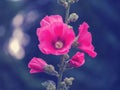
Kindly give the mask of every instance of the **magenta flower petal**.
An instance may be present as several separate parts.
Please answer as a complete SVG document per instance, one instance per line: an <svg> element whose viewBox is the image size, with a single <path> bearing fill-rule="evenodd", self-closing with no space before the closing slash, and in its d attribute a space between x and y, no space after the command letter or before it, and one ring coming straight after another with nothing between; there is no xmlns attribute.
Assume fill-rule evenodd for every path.
<svg viewBox="0 0 120 90"><path fill-rule="evenodd" d="M47 16L42 19L40 23L41 26L46 26L54 23L55 22L59 22L63 23L62 17L59 15L50 15L52 16Z"/></svg>
<svg viewBox="0 0 120 90"><path fill-rule="evenodd" d="M70 66L78 68L78 67L82 66L85 62L84 57L84 53L78 52L70 59L69 63L70 65Z"/></svg>
<svg viewBox="0 0 120 90"><path fill-rule="evenodd" d="M38 40L41 41L50 41L55 38L52 33L49 29L50 29L49 25L48 27L45 27L37 28L37 32Z"/></svg>
<svg viewBox="0 0 120 90"><path fill-rule="evenodd" d="M69 48L70 49L74 39L75 39L75 35L73 30L68 27L69 26L60 21L62 20L61 17L62 16L56 16L56 14L54 18L54 16L50 16L46 18L49 19L47 18L52 19L53 19L53 22L49 22L49 25L46 24L46 25L42 27L37 29L37 34L40 44L38 45L40 50L45 54L47 54L60 55L65 54L69 52Z"/></svg>
<svg viewBox="0 0 120 90"><path fill-rule="evenodd" d="M45 43L41 43L43 44L39 44L38 46L42 53L43 52L45 54L52 54L52 53L56 55L56 51L54 50L53 46L52 46L48 43L49 44Z"/></svg>
<svg viewBox="0 0 120 90"><path fill-rule="evenodd" d="M94 56L95 58L97 54L94 50L94 46L92 44L92 36L90 32L88 32L89 25L85 22L83 24L79 26L79 39L78 37L79 48L78 46L79 49L84 51L85 52L90 56L94 58Z"/></svg>
<svg viewBox="0 0 120 90"><path fill-rule="evenodd" d="M47 64L43 59L39 58L33 57L31 61L29 62L28 66L31 70L30 69L30 73L34 73L43 72L45 67L46 65L47 67Z"/></svg>

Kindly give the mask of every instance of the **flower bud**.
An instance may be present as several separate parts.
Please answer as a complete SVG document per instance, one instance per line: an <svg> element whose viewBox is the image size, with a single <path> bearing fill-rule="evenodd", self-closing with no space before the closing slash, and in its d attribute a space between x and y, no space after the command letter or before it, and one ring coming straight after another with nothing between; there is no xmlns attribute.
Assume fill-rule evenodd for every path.
<svg viewBox="0 0 120 90"><path fill-rule="evenodd" d="M73 4L74 3L80 1L78 0L68 0L68 2Z"/></svg>
<svg viewBox="0 0 120 90"><path fill-rule="evenodd" d="M73 85L72 84L72 83L74 79L75 78L71 77L69 78L65 78L64 81L67 86Z"/></svg>
<svg viewBox="0 0 120 90"><path fill-rule="evenodd" d="M55 69L53 65L47 65L45 68L45 73L47 73L51 75L57 76L58 78L58 73Z"/></svg>
<svg viewBox="0 0 120 90"><path fill-rule="evenodd" d="M76 13L72 13L72 15L71 13L68 19L68 22L73 22L77 21L79 17Z"/></svg>
<svg viewBox="0 0 120 90"><path fill-rule="evenodd" d="M59 0L60 3L62 3L66 2L66 0Z"/></svg>
<svg viewBox="0 0 120 90"><path fill-rule="evenodd" d="M68 2L65 0L59 0L59 3L66 8L68 7Z"/></svg>
<svg viewBox="0 0 120 90"><path fill-rule="evenodd" d="M29 63L28 66L30 69L30 73L35 73L44 72L44 68L48 65L43 59L39 58L33 57Z"/></svg>
<svg viewBox="0 0 120 90"><path fill-rule="evenodd" d="M71 77L69 78L65 78L64 81L61 82L60 86L60 90L68 90L70 86L70 84L71 86L74 79L75 78Z"/></svg>
<svg viewBox="0 0 120 90"><path fill-rule="evenodd" d="M42 83L42 84L45 88L46 86L46 90L56 90L56 85L54 81L49 80Z"/></svg>
<svg viewBox="0 0 120 90"><path fill-rule="evenodd" d="M84 54L85 53L78 52L69 60L68 64L72 67L73 67L77 68L81 66L85 63Z"/></svg>
<svg viewBox="0 0 120 90"><path fill-rule="evenodd" d="M60 83L60 90L67 90L66 87L67 89L66 83L64 81Z"/></svg>

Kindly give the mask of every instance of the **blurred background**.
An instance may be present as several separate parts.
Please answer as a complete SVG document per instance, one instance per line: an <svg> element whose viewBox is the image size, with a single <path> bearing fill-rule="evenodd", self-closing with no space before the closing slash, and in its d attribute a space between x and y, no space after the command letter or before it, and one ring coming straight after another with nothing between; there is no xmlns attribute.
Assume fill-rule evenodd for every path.
<svg viewBox="0 0 120 90"><path fill-rule="evenodd" d="M59 62L58 56L46 55L42 54L38 48L38 42L36 34L36 28L40 27L39 23L42 18L47 15L59 14L64 17L65 11L63 7L57 4L57 0L0 0L0 90L45 90L45 88L40 84L46 80L53 80L54 82L58 81L56 77L48 75L44 73L33 74L29 74L29 70L27 66L32 57L41 57L49 63L55 65L56 69ZM81 68L72 70L65 72L63 77L71 77L71 76L75 77L75 81L69 90L120 90L120 0L79 0L79 2L73 5L70 12L76 12L80 16L79 20L75 23L71 23L74 27L75 33L78 34L78 26L85 20L90 26L89 30L93 36L93 45L95 46L95 50L98 54L96 58L93 59L86 54L86 62ZM73 49L71 54L72 56L75 52Z"/></svg>

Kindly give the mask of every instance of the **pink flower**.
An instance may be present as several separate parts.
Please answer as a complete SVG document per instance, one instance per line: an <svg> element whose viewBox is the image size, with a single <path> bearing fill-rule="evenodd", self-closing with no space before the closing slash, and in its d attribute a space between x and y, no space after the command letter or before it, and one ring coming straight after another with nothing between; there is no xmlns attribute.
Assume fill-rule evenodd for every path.
<svg viewBox="0 0 120 90"><path fill-rule="evenodd" d="M31 70L30 69L30 73L34 73L43 72L45 67L47 66L47 64L43 59L39 58L33 57L31 61L29 62L28 66Z"/></svg>
<svg viewBox="0 0 120 90"><path fill-rule="evenodd" d="M92 36L90 32L88 32L89 25L85 22L83 24L79 26L79 36L78 40L79 46L78 47L79 49L84 51L85 52L90 56L94 58L94 56L95 58L97 54L94 50L94 46L92 44Z"/></svg>
<svg viewBox="0 0 120 90"><path fill-rule="evenodd" d="M78 68L78 67L82 66L85 62L84 57L84 53L77 52L71 59L69 62L70 66Z"/></svg>
<svg viewBox="0 0 120 90"><path fill-rule="evenodd" d="M65 24L62 21L62 20L61 16L57 15L53 15L55 16L48 16L44 18L43 19L41 22L41 26L43 26L37 29L37 34L40 44L39 43L39 48L41 51L42 52L45 54L61 55L64 54L68 53L70 48L71 48L71 44L72 44L75 37L74 31Z"/></svg>

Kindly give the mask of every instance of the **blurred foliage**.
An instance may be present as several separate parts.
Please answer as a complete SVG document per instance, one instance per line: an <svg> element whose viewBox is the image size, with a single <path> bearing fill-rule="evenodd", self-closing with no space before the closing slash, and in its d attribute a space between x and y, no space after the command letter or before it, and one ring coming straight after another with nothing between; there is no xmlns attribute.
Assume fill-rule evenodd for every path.
<svg viewBox="0 0 120 90"><path fill-rule="evenodd" d="M39 50L37 46L38 45L38 41L36 35L36 28L39 27L39 23L42 18L47 15L58 14L62 15L64 18L65 11L63 7L57 4L56 5L57 0L0 0L0 90L46 90L41 85L41 83L48 79L52 80L57 81L55 77L43 73L30 75L29 72L27 65L30 60L33 56L40 57L47 61L48 63L53 64L57 69L57 64L59 60L57 56L47 55L42 54ZM81 68L68 71L64 72L64 77L68 76L69 77L74 76L75 78L73 85L70 90L120 90L120 69L119 71L120 65L120 60L119 62L120 56L120 47L119 49L120 43L120 9L119 4L120 6L120 1L118 0L80 0L79 2L73 5L70 12L74 12L78 13L80 18L79 19L76 23L71 23L74 27L75 33L77 34L78 33L77 29L79 25L80 24L84 21L89 22L87 23L91 26L90 27L89 31L92 33L93 37L93 43L95 47L95 49L98 54L98 56L94 59L92 59L86 55L86 63ZM26 46L23 47L25 54L24 58L20 59L19 60L12 56L11 55L7 48L9 43L9 41L13 34L15 26L12 23L13 19L17 16L15 15L23 15L24 20L20 27L23 31L22 32L29 37L29 41ZM30 12L34 12L33 16L28 17ZM76 50L72 50L72 54L71 52L70 55L74 54ZM37 18L32 18L35 17Z"/></svg>

